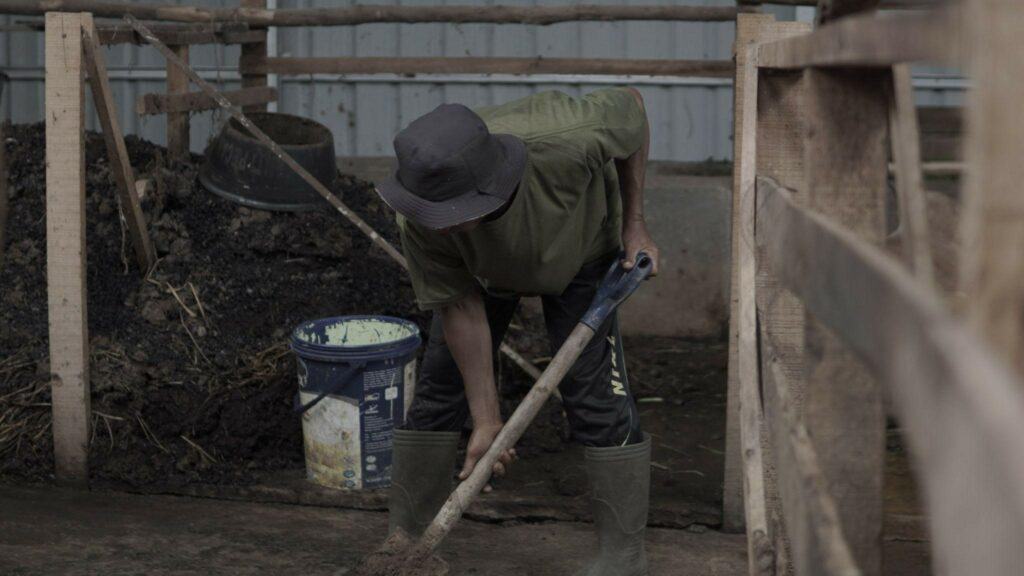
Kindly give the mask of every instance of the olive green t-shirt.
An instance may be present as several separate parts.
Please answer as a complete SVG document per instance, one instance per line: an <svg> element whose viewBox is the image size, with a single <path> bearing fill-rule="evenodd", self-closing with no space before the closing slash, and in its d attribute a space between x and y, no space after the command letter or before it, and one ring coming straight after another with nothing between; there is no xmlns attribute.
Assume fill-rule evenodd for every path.
<svg viewBox="0 0 1024 576"><path fill-rule="evenodd" d="M619 249L622 219L618 180L613 160L626 158L641 148L646 134L646 116L635 96L625 89L611 87L576 99L560 92L544 92L502 105L477 110L492 133L514 134L525 142L528 156L524 173L511 205L499 218L483 222L471 231L442 235L398 215L398 224L418 305L427 310L450 304L481 288L495 296L561 295L583 264Z"/></svg>

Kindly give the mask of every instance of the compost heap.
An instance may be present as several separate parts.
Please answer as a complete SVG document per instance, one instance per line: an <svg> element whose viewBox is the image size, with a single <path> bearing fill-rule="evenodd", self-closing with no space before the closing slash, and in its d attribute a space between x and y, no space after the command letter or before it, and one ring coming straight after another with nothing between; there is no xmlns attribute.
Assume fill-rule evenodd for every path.
<svg viewBox="0 0 1024 576"><path fill-rule="evenodd" d="M290 407L296 388L294 361L286 342L292 328L304 320L346 314L387 314L411 319L424 326L425 316L416 309L405 272L336 212L278 213L246 209L205 191L195 178L201 158L169 162L163 148L130 136L125 140L138 178L149 177L155 184L143 199L143 208L159 262L145 279L138 270L120 215L102 136L90 132L86 148L87 274L93 420L90 455L93 478L139 483L246 482L258 471L302 467L301 423ZM53 474L49 383L45 219L45 144L44 125L11 126L6 132L9 170L10 208L5 254L0 261L0 476L41 479ZM334 191L388 240L398 241L393 216L367 183L339 174Z"/></svg>

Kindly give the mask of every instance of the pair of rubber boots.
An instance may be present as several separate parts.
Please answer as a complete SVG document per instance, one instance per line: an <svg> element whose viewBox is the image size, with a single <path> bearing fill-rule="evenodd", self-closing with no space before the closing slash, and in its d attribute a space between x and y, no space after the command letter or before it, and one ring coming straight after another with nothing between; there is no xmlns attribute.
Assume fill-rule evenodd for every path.
<svg viewBox="0 0 1024 576"><path fill-rule="evenodd" d="M650 439L646 436L643 442L623 447L585 448L585 459L599 544L599 549L594 559L578 576L644 576L648 574L644 543L649 500L650 468ZM459 432L433 432L398 430L394 437L394 450L390 499L389 533L399 528L417 538L430 523L453 489L453 473L459 436Z"/></svg>

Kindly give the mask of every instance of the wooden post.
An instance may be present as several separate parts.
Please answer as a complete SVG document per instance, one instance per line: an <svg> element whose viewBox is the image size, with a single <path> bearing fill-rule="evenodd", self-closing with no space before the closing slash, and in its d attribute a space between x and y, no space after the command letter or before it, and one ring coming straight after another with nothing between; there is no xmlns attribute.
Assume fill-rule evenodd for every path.
<svg viewBox="0 0 1024 576"><path fill-rule="evenodd" d="M107 150L109 163L118 191L118 203L132 243L140 273L145 276L154 264L156 259L154 251L151 245L140 203L135 191L135 179L119 123L110 86L102 48L99 43L98 36L91 14L86 13L83 18L83 38L86 60L94 102L102 129Z"/></svg>
<svg viewBox="0 0 1024 576"><path fill-rule="evenodd" d="M804 84L801 72L761 72L758 79L757 130L757 174L769 177L789 189L803 191L804 158L802 133L803 127ZM778 363L792 389L790 393L796 415L801 413L804 344L803 307L793 294L783 289L776 278L768 272L764 255L759 248L757 256L756 298L761 320L765 323L765 330L772 338L778 358ZM781 502L778 487L783 470L776 470L773 446L766 450L767 499L773 522L771 527L776 544L777 574L791 574L789 544L786 537L784 507ZM768 42L809 33L812 25L802 22L774 22L763 33L759 41ZM762 438L769 438L768 429L762 426Z"/></svg>
<svg viewBox="0 0 1024 576"><path fill-rule="evenodd" d="M739 284L740 200L740 172L744 162L744 137L747 119L743 111L748 99L753 99L756 116L756 82L752 91L748 89L745 74L748 53L747 49L755 40L760 29L774 18L764 15L742 14L737 17L734 50L736 73L734 84L734 161L732 203L731 274L730 320L729 325L729 353L727 379L727 413L722 527L724 531L738 532L745 528L743 457L740 424L739 395L738 330L740 289ZM751 134L756 134L751 126Z"/></svg>
<svg viewBox="0 0 1024 576"><path fill-rule="evenodd" d="M882 499L885 447L885 417L880 386L841 341L811 315L807 316L805 339L805 422L820 458L822 468L838 507L843 531L864 576L875 576L881 574ZM808 207L834 219L872 244L881 245L885 237L884 208L888 171L888 116L891 75L890 71L845 71L812 69L805 72L807 84L805 146L806 198Z"/></svg>
<svg viewBox="0 0 1024 576"><path fill-rule="evenodd" d="M91 416L89 380L85 266L84 97L82 62L82 14L47 13L45 37L46 183L47 267L51 380L55 465L58 480L71 483L86 483L88 479L88 446Z"/></svg>
<svg viewBox="0 0 1024 576"><path fill-rule="evenodd" d="M739 425L739 449L728 444L735 441L735 430L731 439L727 433L727 471L734 452L741 451L743 511L747 534L749 575L774 574L774 552L769 534L761 431L763 427L763 419L758 378L757 328L754 286L755 280L754 239L756 159L757 70L756 53L749 40L757 37L760 29L772 20L768 17L741 15L737 23L736 61L737 69L734 91L734 120L735 124L734 155L733 254L733 312L730 322L735 331L736 343L730 363L730 373L737 381L734 392L734 408L727 416L727 427Z"/></svg>
<svg viewBox="0 0 1024 576"><path fill-rule="evenodd" d="M168 153L171 158L183 158L188 156L190 149L190 117L188 111L167 112L167 145ZM186 94L189 90L189 80L186 74L178 67L168 62L166 66L166 90L168 95L177 94ZM177 56L187 63L189 59L189 45L178 45L169 47Z"/></svg>
<svg viewBox="0 0 1024 576"><path fill-rule="evenodd" d="M969 321L1020 373L1024 374L1024 227L1024 198L1019 187L1024 180L1024 158L1021 138L1024 133L1024 116L1017 110L1018 96L1024 92L1023 60L1019 59L1024 52L1018 26L1024 25L1024 9L1017 3L994 0L973 0L965 4L969 41L974 48L968 72L976 88L971 92L966 113L967 129L965 156L968 166L963 197L961 279L962 289L971 304L968 311Z"/></svg>
<svg viewBox="0 0 1024 576"><path fill-rule="evenodd" d="M242 78L242 88L259 88L268 86L268 77L266 72L253 72L251 68L265 65L267 58L267 31L263 28L262 33L263 41L256 43L242 44L239 65ZM247 8L266 8L266 0L240 0L240 7ZM243 105L243 113L266 111L266 102Z"/></svg>
<svg viewBox="0 0 1024 576"><path fill-rule="evenodd" d="M801 314L798 302L790 295L779 295L765 275L758 275L752 252L754 196L754 174L767 168L774 174L783 166L800 162L802 158L769 139L779 135L780 114L796 121L797 103L784 102L773 93L767 97L767 112L761 112L761 90L756 69L744 69L751 63L748 48L759 42L779 39L810 31L807 23L775 23L773 16L745 14L738 16L736 54L737 74L734 95L734 169L732 247L732 290L730 324L730 345L723 522L726 529L742 530L746 513L751 575L774 569L771 558L766 558L766 552L781 557L783 551L773 547L771 541L779 537L769 533L767 543L757 534L762 525L779 507L767 430L759 420L756 334L754 308L755 284L758 304L769 302L761 292L762 287L769 288L774 319ZM799 343L786 349L791 363L800 353ZM751 481L760 457L763 482ZM751 440L757 436L761 449L758 455ZM778 329L786 334L785 322L778 322ZM787 306L797 306L797 312L787 313ZM782 143L793 143L792 137ZM795 172L791 167L782 172ZM767 129L767 139L761 134ZM756 422L758 430L751 429Z"/></svg>
<svg viewBox="0 0 1024 576"><path fill-rule="evenodd" d="M927 202L924 189L920 149L920 140L910 67L906 64L893 65L893 89L890 116L890 129L898 199L903 258L920 280L929 286L934 286L934 272L930 251L927 212Z"/></svg>

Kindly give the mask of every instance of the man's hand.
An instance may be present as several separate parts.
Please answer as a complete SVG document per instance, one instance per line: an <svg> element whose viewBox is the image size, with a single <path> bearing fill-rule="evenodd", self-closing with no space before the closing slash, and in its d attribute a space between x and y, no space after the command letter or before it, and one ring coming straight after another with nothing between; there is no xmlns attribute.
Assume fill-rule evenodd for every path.
<svg viewBox="0 0 1024 576"><path fill-rule="evenodd" d="M623 269L630 270L634 266L638 252L645 252L653 261L651 276L657 276L659 269L659 249L648 232L643 219L632 219L625 222L623 226L622 239L625 252L625 258L622 263Z"/></svg>
<svg viewBox="0 0 1024 576"><path fill-rule="evenodd" d="M501 422L493 424L475 425L467 447L467 452L464 465L458 476L461 481L469 477L478 462L488 450L503 426ZM494 477L500 477L504 475L511 464L517 457L515 449L508 449L501 454L493 466L492 473ZM488 484L483 491L490 492L491 488Z"/></svg>

